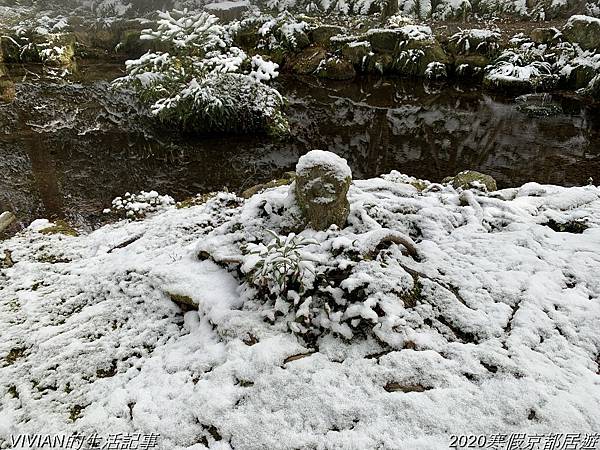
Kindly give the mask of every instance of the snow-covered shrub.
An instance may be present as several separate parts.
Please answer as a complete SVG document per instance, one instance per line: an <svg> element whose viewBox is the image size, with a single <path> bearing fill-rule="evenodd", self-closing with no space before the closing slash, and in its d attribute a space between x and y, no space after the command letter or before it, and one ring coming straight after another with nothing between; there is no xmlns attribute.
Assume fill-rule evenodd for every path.
<svg viewBox="0 0 600 450"><path fill-rule="evenodd" d="M314 265L301 250L308 245L317 245L317 241L305 239L292 233L283 238L272 231L267 230L273 237L272 241L266 245L260 244L248 244L249 258L243 270L250 273L251 282L262 289L266 289L268 293L285 300L292 298L295 306L299 306L298 301L303 292L314 278Z"/></svg>
<svg viewBox="0 0 600 450"><path fill-rule="evenodd" d="M412 16L421 19L426 19L430 17L433 10L431 0L399 0L399 7L403 14Z"/></svg>
<svg viewBox="0 0 600 450"><path fill-rule="evenodd" d="M499 56L491 69L491 73L496 73L505 76L513 76L518 78L527 79L543 75L550 75L552 72L552 67L550 63L546 61L544 55L534 50L523 49L522 51L506 50Z"/></svg>
<svg viewBox="0 0 600 450"><path fill-rule="evenodd" d="M500 16L507 15L521 17L527 17L528 15L527 0L505 0L501 1L497 0L471 0L472 8L472 12L484 18L496 18Z"/></svg>
<svg viewBox="0 0 600 450"><path fill-rule="evenodd" d="M264 129L274 135L285 135L288 130L287 120L282 111L285 102L278 91L263 83L278 76L277 65L258 56L250 57L241 49L232 45L232 36L228 29L218 24L218 18L205 12L194 14L185 11L161 12L157 30L144 30L140 38L144 40L157 40L169 47L169 52L148 52L140 58L126 63L127 75L114 81L114 86L131 87L136 91L144 103L148 104L151 113L166 125L175 126L190 132L246 132Z"/></svg>
<svg viewBox="0 0 600 450"><path fill-rule="evenodd" d="M445 64L438 62L432 62L428 64L428 65L425 71L425 77L429 80L435 81L447 79L447 72Z"/></svg>
<svg viewBox="0 0 600 450"><path fill-rule="evenodd" d="M432 19L437 20L465 19L471 12L472 6L469 0L442 0L437 3L432 13Z"/></svg>
<svg viewBox="0 0 600 450"><path fill-rule="evenodd" d="M69 27L67 17L59 15L52 17L45 15L39 18L22 20L11 28L10 34L0 37L6 42L3 46L5 59L14 62L41 62L45 64L57 66L67 66L72 62L75 50L74 38L67 33Z"/></svg>
<svg viewBox="0 0 600 450"><path fill-rule="evenodd" d="M124 16L132 7L131 3L120 0L101 0L92 2L91 8L94 13L100 16L109 17L117 17Z"/></svg>
<svg viewBox="0 0 600 450"><path fill-rule="evenodd" d="M274 16L256 11L238 23L231 26L236 27L240 32L249 34L258 37L255 47L274 53L280 51L298 51L305 47L309 44L309 39L307 33L309 29L309 25L304 21L297 19L293 15L286 11Z"/></svg>
<svg viewBox="0 0 600 450"><path fill-rule="evenodd" d="M478 54L490 56L494 55L499 49L500 34L498 30L476 29L469 29L467 30L462 30L456 33L449 38L449 44L457 54Z"/></svg>
<svg viewBox="0 0 600 450"><path fill-rule="evenodd" d="M598 1L594 1L586 3L585 12L585 14L594 17L600 17L600 1L596 0Z"/></svg>
<svg viewBox="0 0 600 450"><path fill-rule="evenodd" d="M262 8L281 11L287 10L310 13L312 14L319 13L352 14L367 14L373 12L374 10L379 11L383 2L382 0L261 0L255 3Z"/></svg>
<svg viewBox="0 0 600 450"><path fill-rule="evenodd" d="M397 28L402 27L406 25L410 25L414 24L414 20L412 17L399 13L389 17L386 22L386 27L393 28Z"/></svg>
<svg viewBox="0 0 600 450"><path fill-rule="evenodd" d="M142 191L138 193L127 193L122 197L116 197L112 202L112 207L103 211L106 213L112 213L129 218L141 219L151 213L156 212L175 204L174 199L167 195L160 195L155 191Z"/></svg>
<svg viewBox="0 0 600 450"><path fill-rule="evenodd" d="M524 44L516 49L506 50L498 57L494 63L486 68L486 72L484 78L484 84L490 87L494 87L509 90L534 90L538 89L545 90L553 88L558 81L558 76L553 73L553 66L544 52L545 48L539 48L531 44Z"/></svg>
<svg viewBox="0 0 600 450"><path fill-rule="evenodd" d="M567 42L561 42L553 50L555 56L553 64L554 69L563 79L566 85L576 88L586 88L594 76L600 72L600 54L593 51L583 50L576 44L572 44Z"/></svg>

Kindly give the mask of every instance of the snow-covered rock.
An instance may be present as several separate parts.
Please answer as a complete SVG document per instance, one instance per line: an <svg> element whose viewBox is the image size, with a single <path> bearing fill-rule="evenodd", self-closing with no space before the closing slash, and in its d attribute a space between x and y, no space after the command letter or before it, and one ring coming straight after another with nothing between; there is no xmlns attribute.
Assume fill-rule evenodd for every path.
<svg viewBox="0 0 600 450"><path fill-rule="evenodd" d="M563 29L563 33L567 39L571 42L579 44L584 50L595 50L600 51L600 19L583 15L573 15L567 22Z"/></svg>

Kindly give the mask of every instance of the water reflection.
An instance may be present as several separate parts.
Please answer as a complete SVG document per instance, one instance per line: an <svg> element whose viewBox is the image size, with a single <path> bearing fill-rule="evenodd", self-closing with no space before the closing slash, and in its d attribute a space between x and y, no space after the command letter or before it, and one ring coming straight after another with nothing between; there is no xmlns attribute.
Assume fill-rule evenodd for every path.
<svg viewBox="0 0 600 450"><path fill-rule="evenodd" d="M347 158L357 178L371 177L395 169L411 175L436 181L467 168L477 169L495 176L500 186L518 185L531 180L569 185L586 183L590 176L600 180L600 112L574 98L556 97L564 112L553 117L533 118L517 110L513 101L493 97L476 90L453 87L426 86L404 80L362 80L352 83L323 83L313 79L283 78L280 88L288 98L293 136L289 141L276 143L260 136L192 137L158 130L142 118L134 102L111 91L107 84L96 79L78 84L22 83L17 85L17 101L0 108L0 208L15 210L24 222L36 217L65 217L78 223L94 224L102 219L101 211L116 196L128 191L155 189L180 199L193 194L227 187L237 191L278 176L293 167L299 156L313 148L328 149Z"/></svg>

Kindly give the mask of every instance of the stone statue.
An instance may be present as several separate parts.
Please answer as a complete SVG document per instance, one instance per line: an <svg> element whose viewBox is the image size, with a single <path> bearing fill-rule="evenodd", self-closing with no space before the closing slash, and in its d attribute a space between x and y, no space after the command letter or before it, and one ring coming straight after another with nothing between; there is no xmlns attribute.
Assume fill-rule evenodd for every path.
<svg viewBox="0 0 600 450"><path fill-rule="evenodd" d="M300 158L296 167L296 181L292 186L298 204L302 212L306 225L318 230L325 230L334 224L341 228L345 226L350 209L347 195L352 179L352 174L346 160L330 152L319 150L313 150Z"/></svg>

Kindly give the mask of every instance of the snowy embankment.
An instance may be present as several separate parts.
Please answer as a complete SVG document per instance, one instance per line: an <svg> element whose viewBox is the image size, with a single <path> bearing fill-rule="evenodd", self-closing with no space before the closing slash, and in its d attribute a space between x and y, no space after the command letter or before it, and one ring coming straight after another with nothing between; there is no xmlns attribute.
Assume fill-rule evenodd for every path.
<svg viewBox="0 0 600 450"><path fill-rule="evenodd" d="M346 229L300 233L306 240L300 258L313 268L300 282L311 298L267 298L247 274L260 253L248 253L247 243L259 248L273 240L267 229L284 236L294 229L295 206L289 186L275 187L246 200L220 193L203 204L179 209L169 204L145 220L118 222L81 237L42 233L41 223L0 244L0 255L10 251L0 272L0 442L17 433L160 433L160 449L205 448L448 448L450 433L500 433L599 432L600 399L600 188L592 186L568 188L530 184L489 194L412 180L395 172L380 178L354 182L349 191L350 213ZM393 242L374 248L382 235L412 237L418 257L403 254L404 247ZM197 302L198 310L184 312L171 298Z"/></svg>

